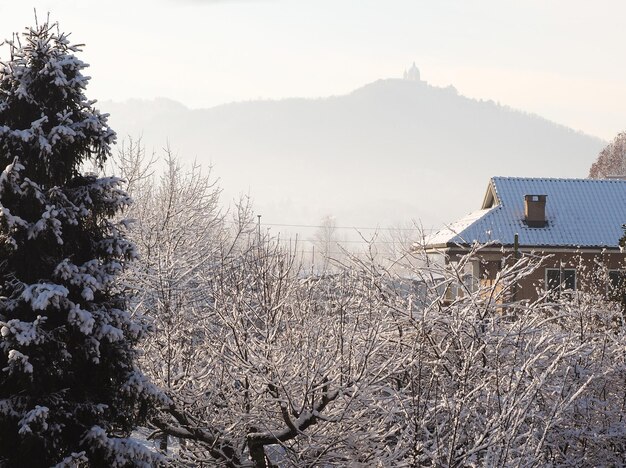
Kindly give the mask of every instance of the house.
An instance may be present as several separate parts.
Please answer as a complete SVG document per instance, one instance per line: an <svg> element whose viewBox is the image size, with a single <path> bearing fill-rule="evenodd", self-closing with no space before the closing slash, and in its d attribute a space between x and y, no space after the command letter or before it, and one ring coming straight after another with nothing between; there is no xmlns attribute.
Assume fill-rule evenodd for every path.
<svg viewBox="0 0 626 468"><path fill-rule="evenodd" d="M481 249L472 260L467 275L474 286L491 284L504 264L515 256L534 255L543 257L542 266L516 286L516 299L534 300L545 290L557 295L567 290L611 291L622 281L625 257L618 244L624 233L622 226L626 221L626 180L614 179L573 179L493 177L489 182L481 209L439 231L428 240L426 248L429 255L441 255L448 263L456 261L468 252L471 245L477 243L489 245Z"/></svg>

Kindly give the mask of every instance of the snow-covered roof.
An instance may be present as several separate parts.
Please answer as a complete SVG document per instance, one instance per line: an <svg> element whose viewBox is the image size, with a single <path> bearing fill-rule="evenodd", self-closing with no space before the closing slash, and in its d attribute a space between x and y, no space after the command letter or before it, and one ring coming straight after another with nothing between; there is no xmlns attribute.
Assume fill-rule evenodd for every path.
<svg viewBox="0 0 626 468"><path fill-rule="evenodd" d="M623 234L622 224L626 223L626 181L614 179L570 179L493 177L490 181L482 209L473 213L437 232L428 242L431 246L493 242L503 245L513 245L514 235L519 234L519 246L565 247L616 247ZM547 223L545 227L528 227L524 221L524 195L547 195L546 214Z"/></svg>

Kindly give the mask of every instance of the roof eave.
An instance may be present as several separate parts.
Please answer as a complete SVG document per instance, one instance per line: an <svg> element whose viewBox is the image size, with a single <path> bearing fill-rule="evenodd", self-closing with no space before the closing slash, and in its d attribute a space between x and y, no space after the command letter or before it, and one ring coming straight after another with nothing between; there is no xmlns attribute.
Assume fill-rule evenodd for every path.
<svg viewBox="0 0 626 468"><path fill-rule="evenodd" d="M529 245L518 245L518 249L552 249L576 251L579 250L605 250L621 252L620 246L592 245L583 246L567 245L539 244L531 244ZM440 244L432 246L426 246L433 249L437 248L453 250L453 249L466 250L471 248L473 244L451 243L446 244ZM514 244L491 243L484 248L493 249L511 249L515 247Z"/></svg>

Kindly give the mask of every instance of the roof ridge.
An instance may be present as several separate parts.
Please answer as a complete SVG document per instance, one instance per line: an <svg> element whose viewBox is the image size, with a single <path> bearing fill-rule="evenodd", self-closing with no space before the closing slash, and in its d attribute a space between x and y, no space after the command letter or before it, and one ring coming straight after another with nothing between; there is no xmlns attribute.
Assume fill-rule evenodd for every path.
<svg viewBox="0 0 626 468"><path fill-rule="evenodd" d="M626 179L606 178L602 179L582 178L571 178L549 177L531 177L509 176L492 176L490 180L511 180L528 181L532 180L537 181L574 181L578 182L599 183L626 183Z"/></svg>

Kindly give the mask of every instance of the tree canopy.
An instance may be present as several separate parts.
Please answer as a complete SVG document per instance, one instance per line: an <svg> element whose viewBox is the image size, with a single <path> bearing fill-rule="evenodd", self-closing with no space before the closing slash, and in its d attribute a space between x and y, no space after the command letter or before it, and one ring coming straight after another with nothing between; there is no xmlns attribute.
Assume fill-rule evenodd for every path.
<svg viewBox="0 0 626 468"><path fill-rule="evenodd" d="M612 176L626 176L626 132L620 132L611 143L600 152L597 159L590 168L589 177L597 179L602 178L606 178Z"/></svg>

